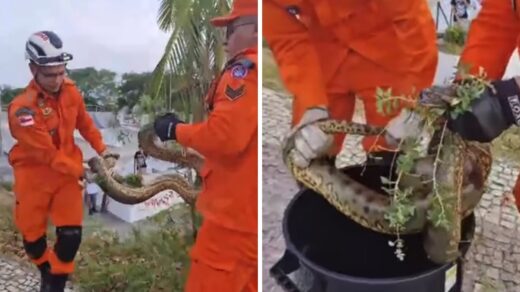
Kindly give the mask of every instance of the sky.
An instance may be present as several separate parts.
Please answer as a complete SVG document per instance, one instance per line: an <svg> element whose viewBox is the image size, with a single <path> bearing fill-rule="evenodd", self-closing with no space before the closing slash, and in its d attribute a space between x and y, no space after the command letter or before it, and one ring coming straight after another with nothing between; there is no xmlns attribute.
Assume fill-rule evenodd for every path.
<svg viewBox="0 0 520 292"><path fill-rule="evenodd" d="M162 55L170 34L158 30L157 18L160 0L73 0L0 0L0 85L6 84L17 87L24 87L30 81L31 77L25 58L25 42L32 33L41 30L50 30L56 32L61 38L64 44L64 50L72 54L75 58L67 65L70 69L86 67L94 67L98 69L107 69L119 73L152 71Z"/></svg>

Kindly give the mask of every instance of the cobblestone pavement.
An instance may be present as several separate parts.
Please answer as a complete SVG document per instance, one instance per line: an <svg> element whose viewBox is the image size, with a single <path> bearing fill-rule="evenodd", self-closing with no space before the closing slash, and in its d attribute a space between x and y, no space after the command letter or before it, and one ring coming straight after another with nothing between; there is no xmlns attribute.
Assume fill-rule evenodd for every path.
<svg viewBox="0 0 520 292"><path fill-rule="evenodd" d="M495 161L488 185L488 190L481 201L476 211L477 224L474 241L466 256L463 288L463 292L496 291L520 291L520 219L514 205L514 200L510 192L518 172L518 167L503 161ZM263 100L263 201L263 291L282 291L269 275L268 270L282 255L285 247L281 229L281 222L284 210L297 189L293 179L287 171L281 160L280 145L281 139L289 129L291 100L264 87ZM364 157L359 141L359 137L350 137L345 140L344 149L336 161L336 165L340 167L364 161ZM357 121L363 121L363 116L358 116ZM345 150L349 149L354 153Z"/></svg>
<svg viewBox="0 0 520 292"><path fill-rule="evenodd" d="M7 291L11 292L22 291L39 291L39 277L37 274L30 272L24 267L20 266L20 264L16 262L1 258L0 259L0 291Z"/></svg>
<svg viewBox="0 0 520 292"><path fill-rule="evenodd" d="M32 270L19 264L18 262L1 257L0 258L0 291L13 292L32 292L39 291L40 285L40 278L38 270ZM74 292L70 287L65 289L66 292ZM69 281L68 285L71 283Z"/></svg>

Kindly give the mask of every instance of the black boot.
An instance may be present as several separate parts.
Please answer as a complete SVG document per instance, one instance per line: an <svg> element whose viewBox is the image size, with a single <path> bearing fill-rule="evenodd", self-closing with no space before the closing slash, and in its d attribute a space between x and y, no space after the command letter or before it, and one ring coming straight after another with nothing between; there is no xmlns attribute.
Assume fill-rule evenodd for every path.
<svg viewBox="0 0 520 292"><path fill-rule="evenodd" d="M49 280L48 290L44 290L44 292L64 292L65 287L68 279L68 274L48 274L50 275Z"/></svg>
<svg viewBox="0 0 520 292"><path fill-rule="evenodd" d="M49 280L50 274L50 266L48 262L46 262L37 266L40 271L41 278L40 283L40 292L43 292L48 291L50 284Z"/></svg>

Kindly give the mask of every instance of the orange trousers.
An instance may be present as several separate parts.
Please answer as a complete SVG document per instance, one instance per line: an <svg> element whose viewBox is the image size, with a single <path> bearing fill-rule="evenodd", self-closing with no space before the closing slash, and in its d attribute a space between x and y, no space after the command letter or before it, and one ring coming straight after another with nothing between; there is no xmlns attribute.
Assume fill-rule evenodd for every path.
<svg viewBox="0 0 520 292"><path fill-rule="evenodd" d="M191 265L190 270L185 288L185 292L254 292L258 291L257 280L257 234L253 234L240 232L221 227L217 224L206 219L199 230L196 242L191 252Z"/></svg>
<svg viewBox="0 0 520 292"><path fill-rule="evenodd" d="M35 241L46 235L49 218L56 227L67 226L81 226L83 219L83 208L82 189L79 185L77 180L71 176L65 176L45 166L25 166L14 168L14 190L16 202L14 212L15 224L23 236L24 240L31 242ZM31 259L34 264L38 265L48 261L51 267L51 274L71 274L74 270L74 262L64 262L59 259L52 248L48 247L41 257L35 259Z"/></svg>
<svg viewBox="0 0 520 292"><path fill-rule="evenodd" d="M418 74L406 73L390 71L357 53L353 51L349 51L347 57L327 85L329 105L329 111L332 119L348 120L352 120L354 114L356 97L363 102L366 120L367 124L378 126L384 126L399 113L399 110L389 114L382 114L378 113L377 108L376 89L379 87L385 90L392 87L392 96L408 95L415 99L421 90L430 86L433 82L436 67L436 59L432 59L432 66L427 70ZM390 150L383 137L371 136L363 138L362 144L365 151L372 152ZM330 154L335 156L340 151L345 135L337 133Z"/></svg>

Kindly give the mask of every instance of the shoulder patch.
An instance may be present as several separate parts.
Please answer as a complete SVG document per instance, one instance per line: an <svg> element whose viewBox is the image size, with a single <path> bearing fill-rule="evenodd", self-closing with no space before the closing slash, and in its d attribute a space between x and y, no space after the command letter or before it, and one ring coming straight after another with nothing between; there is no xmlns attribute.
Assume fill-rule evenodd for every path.
<svg viewBox="0 0 520 292"><path fill-rule="evenodd" d="M27 107L21 107L23 108L19 108L15 113L16 118L17 117L19 125L23 127L34 125L34 111L31 109Z"/></svg>
<svg viewBox="0 0 520 292"><path fill-rule="evenodd" d="M233 78L237 79L241 79L247 76L248 72L248 69L244 66L242 64L238 64L238 63L234 65L233 65L231 69L231 74Z"/></svg>
<svg viewBox="0 0 520 292"><path fill-rule="evenodd" d="M230 64L230 68L231 76L236 79L241 79L247 76L248 72L248 70L253 68L255 64L250 60L246 58L240 58L242 59L238 59Z"/></svg>
<svg viewBox="0 0 520 292"><path fill-rule="evenodd" d="M15 112L15 116L20 117L18 116L29 115L34 116L34 111L31 109L27 107L21 107Z"/></svg>
<svg viewBox="0 0 520 292"><path fill-rule="evenodd" d="M237 59L233 64L235 65L236 64L240 64L249 69L252 69L254 67L254 63L250 60L247 58Z"/></svg>

